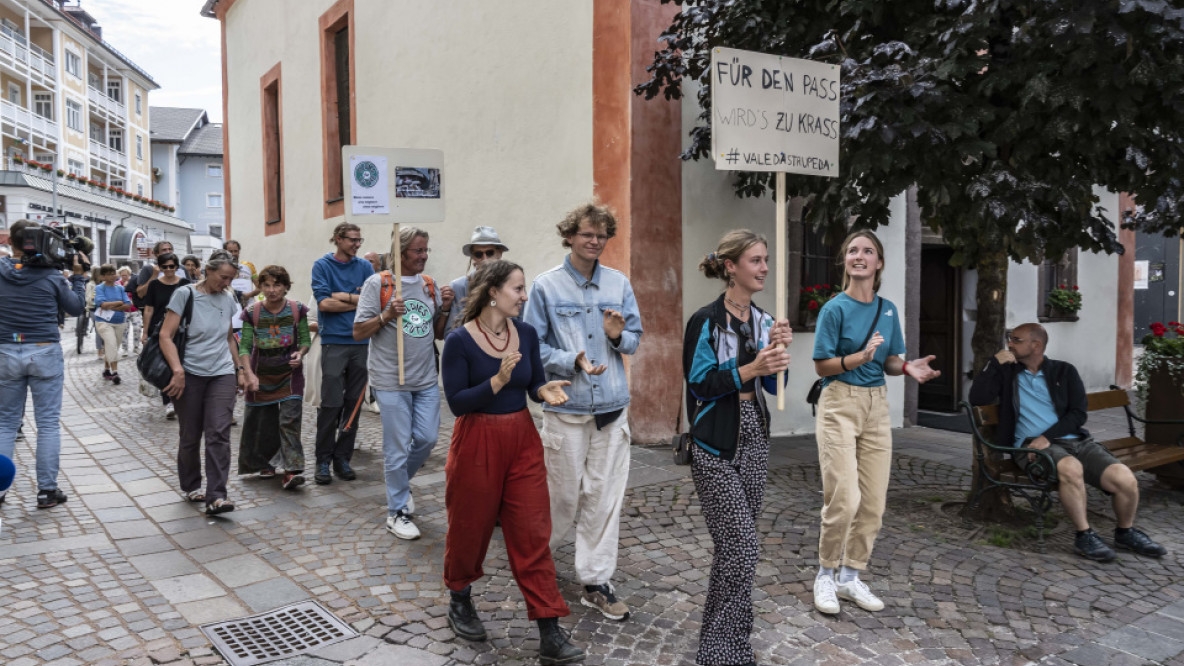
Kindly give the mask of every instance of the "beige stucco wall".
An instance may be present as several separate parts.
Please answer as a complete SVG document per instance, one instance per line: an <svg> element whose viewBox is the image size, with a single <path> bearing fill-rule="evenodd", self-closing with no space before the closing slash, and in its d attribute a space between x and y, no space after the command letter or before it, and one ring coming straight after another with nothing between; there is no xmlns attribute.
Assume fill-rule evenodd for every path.
<svg viewBox="0 0 1184 666"><path fill-rule="evenodd" d="M355 0L357 145L443 149L445 154L446 222L429 226L433 251L427 271L441 282L463 274L466 262L459 250L477 224L495 225L513 251L505 257L523 264L529 277L560 262L564 254L553 227L566 211L592 196L592 3L519 0L513 3L473 3L456 0L422 3L399 0ZM331 249L328 239L340 218L323 219L322 146L318 17L333 3L329 0L293 3L274 0L235 2L225 20L232 236L243 243L243 256L259 267L277 261L287 266L294 280L293 296L308 297L311 262ZM282 62L282 101L285 233L265 238L263 221L262 148L259 80L278 62ZM389 248L389 226L363 228L367 242L362 251Z"/></svg>

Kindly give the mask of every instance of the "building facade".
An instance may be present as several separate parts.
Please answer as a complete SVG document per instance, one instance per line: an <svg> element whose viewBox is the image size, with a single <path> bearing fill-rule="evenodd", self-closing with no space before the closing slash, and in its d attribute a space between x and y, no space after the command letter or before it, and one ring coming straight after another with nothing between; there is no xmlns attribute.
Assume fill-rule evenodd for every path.
<svg viewBox="0 0 1184 666"><path fill-rule="evenodd" d="M222 135L223 129L221 123L210 123L207 113L201 109L165 107L151 107L151 137L154 198L175 208L177 215L192 225L191 251L204 260L225 241L225 220Z"/></svg>
<svg viewBox="0 0 1184 666"><path fill-rule="evenodd" d="M167 238L179 247L186 247L190 228L165 203L152 200L148 94L159 87L148 74L102 39L101 27L77 2L46 0L0 0L0 151L4 173L0 181L4 230L15 219L63 218L80 224L98 242L98 260L128 261L139 260L144 244ZM56 188L59 208L55 216L51 202Z"/></svg>
<svg viewBox="0 0 1184 666"><path fill-rule="evenodd" d="M327 250L332 227L342 220L340 145L442 149L445 156L446 222L430 226L432 252L427 271L438 279L452 279L468 269L460 248L476 225L493 225L511 249L505 258L523 264L528 278L558 263L564 257L554 226L575 205L596 197L616 209L620 226L602 261L629 274L641 308L646 335L630 365L632 435L637 442L663 442L683 423L681 352L684 323L697 308L719 295L721 284L703 279L696 266L727 229L746 226L773 238L773 201L736 198L729 173L678 158L698 111L691 93L682 102L640 99L631 89L649 77L645 70L676 7L656 0L518 1L512 3L412 2L381 0L312 0L296 4L273 0L207 0L202 13L220 20L222 29L227 227L256 263L284 262L297 283L294 293L307 298L310 265ZM888 267L882 292L919 325L920 350L938 350L945 379L917 397L924 408L949 410L966 391L974 317L974 272L948 267L948 250L939 238L926 236L914 247L906 242L907 201L899 197L892 223L880 230ZM1118 258L1083 254L1041 266L1015 264L1010 271L1008 323L1046 319L1052 338L1050 355L1077 363L1090 389L1108 386L1116 376L1115 348ZM811 357L813 335L806 313L794 312L795 332L785 411L773 413L774 434L810 433L815 425L805 397L815 377ZM835 248L803 230L791 242L802 268L790 276L775 266L758 304L773 312L774 280L787 280L790 292L833 278ZM1050 318L1043 305L1048 285L1072 277L1086 295L1084 308L1073 321ZM895 425L905 423L904 380L892 377L889 387ZM906 303L906 266L926 274L917 306ZM366 250L389 248L389 227L365 227ZM1104 205L1118 217L1118 196L1102 193Z"/></svg>

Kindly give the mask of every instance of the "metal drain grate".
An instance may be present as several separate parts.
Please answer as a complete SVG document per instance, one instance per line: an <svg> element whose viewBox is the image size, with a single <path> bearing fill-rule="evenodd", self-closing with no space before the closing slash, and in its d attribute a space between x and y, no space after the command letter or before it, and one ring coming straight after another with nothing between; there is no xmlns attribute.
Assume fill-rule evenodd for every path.
<svg viewBox="0 0 1184 666"><path fill-rule="evenodd" d="M300 654L325 645L357 636L357 632L315 601L305 601L279 608L269 612L248 617L203 625L199 627L216 649L233 666L250 666Z"/></svg>

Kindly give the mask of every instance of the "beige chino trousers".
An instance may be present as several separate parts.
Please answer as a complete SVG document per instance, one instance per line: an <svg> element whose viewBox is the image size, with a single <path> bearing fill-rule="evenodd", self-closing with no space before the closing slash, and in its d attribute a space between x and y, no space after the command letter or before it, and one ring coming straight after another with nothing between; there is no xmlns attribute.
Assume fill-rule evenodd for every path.
<svg viewBox="0 0 1184 666"><path fill-rule="evenodd" d="M892 444L886 387L858 387L836 380L827 385L819 399L816 432L824 498L821 516L819 558L821 567L834 568L842 565L861 570L866 569L882 520L891 468Z"/></svg>
<svg viewBox="0 0 1184 666"><path fill-rule="evenodd" d="M551 509L552 529L550 544L552 551L564 544L569 530L575 525L575 567L577 578L582 585L598 585L610 582L617 566L620 514L629 474L631 437L628 425L628 408L614 422L597 431L593 417L545 412L541 436L544 452Z"/></svg>

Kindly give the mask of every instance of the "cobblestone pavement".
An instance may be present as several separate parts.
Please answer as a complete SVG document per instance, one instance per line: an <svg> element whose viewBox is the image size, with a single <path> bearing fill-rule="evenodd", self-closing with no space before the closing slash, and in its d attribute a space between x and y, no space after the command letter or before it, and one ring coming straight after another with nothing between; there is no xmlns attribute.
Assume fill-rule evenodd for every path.
<svg viewBox="0 0 1184 666"><path fill-rule="evenodd" d="M70 500L50 510L35 510L31 418L24 425L30 441L18 443L19 478L0 511L0 664L222 664L197 625L249 615L303 599L316 599L358 630L362 636L278 664L536 664L537 637L511 576L500 535L495 535L486 566L488 576L474 587L491 639L478 645L457 639L447 627L441 571L445 530L443 467L452 420L446 418L437 449L413 484L422 539L401 543L382 528L385 513L378 417L364 411L355 459L359 480L284 492L276 481L232 476L229 493L239 510L211 520L178 496L175 474L176 423L165 421L159 402L138 394L132 358L125 359L123 386L103 383L94 353L68 354L61 483ZM898 431L889 510L866 580L888 605L878 614L848 607L831 619L813 611L811 601L821 489L812 437L775 441L764 511L758 524L765 541L754 596L758 616L753 639L761 664L949 663L974 664L1184 664L1184 533L1180 519L1184 493L1169 491L1142 474L1141 525L1171 551L1160 562L1126 555L1110 565L1089 564L1068 552L1068 531L1053 532L1048 555L989 546L969 530L934 529L931 512L963 497L969 482L969 447L967 435L917 428ZM612 623L579 604L570 544L555 553L562 589L573 615L563 622L589 651L588 664L690 664L693 658L712 549L687 469L671 466L664 450L635 447L622 524L618 593L634 610L628 622ZM1094 493L1092 520L1104 535L1114 526L1107 500ZM1095 430L1122 426L1112 414L1090 419ZM306 408L304 443L311 454L314 410Z"/></svg>

